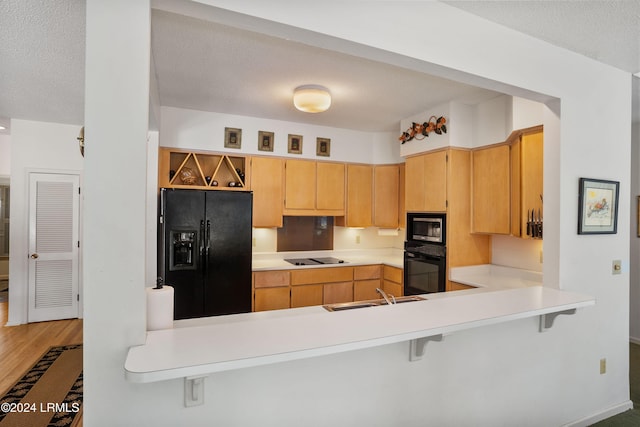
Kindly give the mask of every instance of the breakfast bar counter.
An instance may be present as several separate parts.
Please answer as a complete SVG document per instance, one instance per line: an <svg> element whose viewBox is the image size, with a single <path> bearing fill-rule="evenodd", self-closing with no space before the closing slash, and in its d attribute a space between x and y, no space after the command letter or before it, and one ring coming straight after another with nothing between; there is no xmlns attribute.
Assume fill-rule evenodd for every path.
<svg viewBox="0 0 640 427"><path fill-rule="evenodd" d="M203 377L213 373L326 355L402 342L411 342L409 360L419 360L428 340L441 341L442 337L456 332L484 326L539 316L541 332L551 327L557 314L574 314L577 309L594 305L595 299L589 296L538 286L473 293L448 293L423 295L427 300L393 305L387 305L332 312L319 306L176 321L173 329L147 332L145 345L130 347L124 367L126 378L129 382L145 383L182 378Z"/></svg>

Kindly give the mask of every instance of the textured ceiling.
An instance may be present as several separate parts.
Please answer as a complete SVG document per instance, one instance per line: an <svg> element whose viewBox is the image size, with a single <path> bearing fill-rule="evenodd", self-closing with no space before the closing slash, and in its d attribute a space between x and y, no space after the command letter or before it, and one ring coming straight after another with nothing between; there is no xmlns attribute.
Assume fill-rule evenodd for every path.
<svg viewBox="0 0 640 427"><path fill-rule="evenodd" d="M408 117L450 100L474 103L495 97L497 93L389 65L225 26L161 11L153 11L152 47L162 105L322 125L342 128L375 131L398 131L401 118ZM318 84L329 88L332 94L332 106L327 112L320 114L299 113L293 106L291 97L295 87L306 84Z"/></svg>
<svg viewBox="0 0 640 427"><path fill-rule="evenodd" d="M153 52L156 63L162 105L168 105L340 127L376 130L397 128L398 119L423 111L431 105L455 98L474 102L492 94L418 73L307 46L284 41L163 12L153 11ZM7 117L74 124L83 123L84 94L85 0L1 0L0 8L0 121ZM640 0L619 0L615 1L451 1L451 5L632 73L640 73ZM294 111L289 99L292 87L309 83L323 84L331 88L335 102L329 113L314 116ZM636 120L640 120L640 113L636 107Z"/></svg>
<svg viewBox="0 0 640 427"><path fill-rule="evenodd" d="M574 0L566 1L554 0L482 1L457 1L444 1L450 5L464 10L493 22L506 26L550 43L582 54L634 74L640 72L640 0Z"/></svg>
<svg viewBox="0 0 640 427"><path fill-rule="evenodd" d="M81 0L61 0L49 1L27 0L0 0L0 118L4 117L74 124L83 123L84 110L85 7L85 2Z"/></svg>

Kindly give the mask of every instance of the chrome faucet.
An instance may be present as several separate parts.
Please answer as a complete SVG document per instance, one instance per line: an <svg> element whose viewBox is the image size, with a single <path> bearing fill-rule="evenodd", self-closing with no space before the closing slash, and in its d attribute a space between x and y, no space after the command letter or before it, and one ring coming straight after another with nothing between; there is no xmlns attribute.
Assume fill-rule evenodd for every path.
<svg viewBox="0 0 640 427"><path fill-rule="evenodd" d="M392 295L387 295L382 289L378 288L376 288L376 292L378 293L384 298L388 305L396 304L396 301L394 296Z"/></svg>

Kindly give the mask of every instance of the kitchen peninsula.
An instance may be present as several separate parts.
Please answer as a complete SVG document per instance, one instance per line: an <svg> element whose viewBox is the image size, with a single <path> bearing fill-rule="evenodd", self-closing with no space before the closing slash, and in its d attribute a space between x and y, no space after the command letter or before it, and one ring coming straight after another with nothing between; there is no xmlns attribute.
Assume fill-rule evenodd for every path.
<svg viewBox="0 0 640 427"><path fill-rule="evenodd" d="M427 299L423 301L334 312L329 312L320 306L177 321L173 329L148 332L145 345L130 347L125 364L125 375L129 382L146 383L182 378L204 377L213 373L339 353L402 342L411 342L411 355L407 354L407 359L419 360L429 340L440 341L449 334L474 328L540 316L540 332L552 327L557 314L574 314L577 309L595 305L594 297L538 286L494 291L487 288L472 293L456 292L424 295ZM531 334L539 333L537 329L532 329ZM446 345L446 340L438 345Z"/></svg>

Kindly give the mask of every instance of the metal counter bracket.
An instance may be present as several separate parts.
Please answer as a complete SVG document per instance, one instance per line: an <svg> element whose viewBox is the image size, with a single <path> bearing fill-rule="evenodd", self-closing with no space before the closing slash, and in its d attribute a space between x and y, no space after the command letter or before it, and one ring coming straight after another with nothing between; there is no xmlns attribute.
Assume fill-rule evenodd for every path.
<svg viewBox="0 0 640 427"><path fill-rule="evenodd" d="M576 313L576 308L552 313L540 315L539 332L544 332L548 330L552 327L555 320L557 316L562 315L572 315Z"/></svg>
<svg viewBox="0 0 640 427"><path fill-rule="evenodd" d="M443 338L443 334L426 337L414 339L410 341L410 361L416 361L421 360L424 355L427 343L430 341L442 342Z"/></svg>

